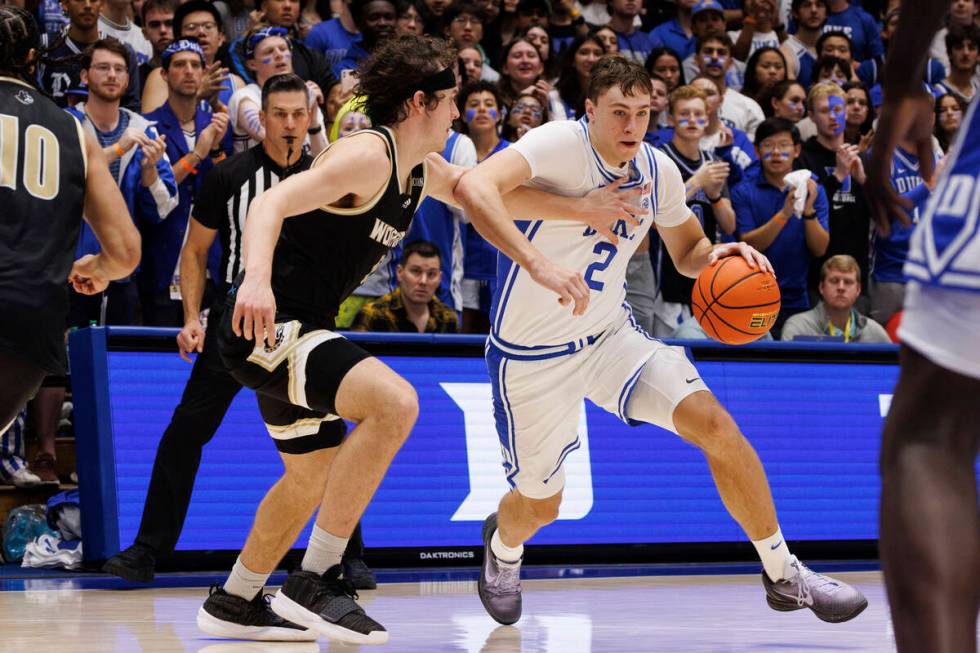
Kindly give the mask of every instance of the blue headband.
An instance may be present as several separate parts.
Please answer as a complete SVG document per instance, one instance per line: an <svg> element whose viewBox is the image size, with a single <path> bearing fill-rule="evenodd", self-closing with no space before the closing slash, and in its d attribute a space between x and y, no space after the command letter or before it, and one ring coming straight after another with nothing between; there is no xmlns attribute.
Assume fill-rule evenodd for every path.
<svg viewBox="0 0 980 653"><path fill-rule="evenodd" d="M181 39L171 43L164 51L161 55L161 62L164 69L166 69L172 56L179 52L192 52L198 55L203 65L206 65L205 55L201 47L196 40L185 39Z"/></svg>
<svg viewBox="0 0 980 653"><path fill-rule="evenodd" d="M245 45L245 56L247 60L253 58L255 50L258 44L263 40L270 37L279 36L284 38L289 44L288 36L289 32L286 28L269 26L258 30L247 39Z"/></svg>

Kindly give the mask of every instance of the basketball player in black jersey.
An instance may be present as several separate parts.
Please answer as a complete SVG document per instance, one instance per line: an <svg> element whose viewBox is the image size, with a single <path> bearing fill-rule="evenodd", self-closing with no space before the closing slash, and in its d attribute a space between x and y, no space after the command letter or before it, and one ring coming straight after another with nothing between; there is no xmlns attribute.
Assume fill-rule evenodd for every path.
<svg viewBox="0 0 980 653"><path fill-rule="evenodd" d="M91 295L102 291L110 280L126 277L139 263L140 239L98 144L84 135L78 122L34 87L34 74L40 46L40 33L32 14L13 6L0 6L0 212L0 305L5 313L0 323L0 434L8 428L24 404L35 394L46 374L65 374L64 333L67 318L69 278L76 291ZM85 256L71 265L83 213L103 247L100 254Z"/></svg>
<svg viewBox="0 0 980 653"><path fill-rule="evenodd" d="M381 46L360 70L360 90L375 129L343 138L318 156L310 170L290 177L255 200L249 211L243 242L244 273L234 283L219 333L219 349L226 366L237 380L256 390L260 411L284 461L285 473L264 498L229 582L260 588L316 508L320 508L300 570L292 572L270 605L275 614L317 633L350 643L384 643L389 634L356 604L353 590L341 574L341 557L350 534L417 418L418 404L414 389L385 365L331 329L339 305L407 231L418 203L427 195L456 206L454 188L463 171L438 157L456 112L454 54L444 42L425 37L405 36ZM583 199L560 198L522 187L506 197L508 208L517 216L568 220L562 209L609 234L612 221L623 218L637 225L628 201L642 190L618 194L610 186ZM580 273L557 268L538 253L511 221L491 219L476 225L486 239L531 272L533 277L581 315L587 305L589 292ZM209 633L250 639L267 636L243 613L223 612L221 594L214 592L199 612L198 624ZM358 425L345 441L343 418Z"/></svg>

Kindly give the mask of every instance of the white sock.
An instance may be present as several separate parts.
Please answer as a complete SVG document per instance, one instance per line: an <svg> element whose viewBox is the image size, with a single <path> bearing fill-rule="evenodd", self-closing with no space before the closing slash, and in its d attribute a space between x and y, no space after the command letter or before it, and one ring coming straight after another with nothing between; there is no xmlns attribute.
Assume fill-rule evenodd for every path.
<svg viewBox="0 0 980 653"><path fill-rule="evenodd" d="M270 574L253 572L244 565L239 557L236 561L230 574L223 587L227 593L244 599L250 601L262 590Z"/></svg>
<svg viewBox="0 0 980 653"><path fill-rule="evenodd" d="M492 536L491 541L491 550L497 559L503 562L512 564L520 561L524 551L523 543L517 547L509 547L502 542L499 533L499 529L497 529Z"/></svg>
<svg viewBox="0 0 980 653"><path fill-rule="evenodd" d="M766 573L770 580L774 581L783 580L786 561L792 556L778 526L776 532L763 540L752 541L763 564Z"/></svg>
<svg viewBox="0 0 980 653"><path fill-rule="evenodd" d="M301 564L301 570L310 571L321 575L334 566L340 564L344 552L350 538L342 538L333 535L314 524L306 551Z"/></svg>

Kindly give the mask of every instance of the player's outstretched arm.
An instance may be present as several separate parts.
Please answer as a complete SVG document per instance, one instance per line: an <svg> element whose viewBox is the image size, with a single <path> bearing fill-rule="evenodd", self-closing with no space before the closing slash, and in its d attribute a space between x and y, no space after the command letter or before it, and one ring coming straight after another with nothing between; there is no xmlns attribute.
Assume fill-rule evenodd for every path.
<svg viewBox="0 0 980 653"><path fill-rule="evenodd" d="M658 232L665 245L678 272L691 278L696 278L704 268L722 258L729 256L742 256L752 268L758 267L763 270L773 272L772 266L766 257L751 246L744 242L717 244L712 244L705 235L697 218L692 214L687 221L673 227L658 227Z"/></svg>
<svg viewBox="0 0 980 653"><path fill-rule="evenodd" d="M911 206L890 183L890 165L895 148L901 139L906 138L913 142L920 164L920 172L923 179L931 179L933 174L932 131L933 106L922 86L922 71L928 56L929 46L950 5L950 0L904 0L897 30L891 41L902 46L890 50L883 77L884 102L880 112L867 173L865 189L873 217L879 228L886 236L890 231L889 216L895 216L910 225L907 211Z"/></svg>
<svg viewBox="0 0 980 653"><path fill-rule="evenodd" d="M539 253L515 225L502 196L518 187L530 178L531 170L521 156L517 155L519 165L511 165L510 157L493 157L475 168L467 171L459 177L453 191L454 196L467 213L473 225L483 237L527 271L536 282L558 294L560 303L564 305L574 303L573 315L582 315L586 310L590 295L581 273L556 267ZM434 177L440 177L436 166Z"/></svg>
<svg viewBox="0 0 980 653"><path fill-rule="evenodd" d="M254 200L249 208L243 235L242 249L245 268L245 279L237 293L232 322L234 334L250 339L274 335L275 303L271 287L272 258L284 219L309 212L320 207L333 204L350 195L355 206L367 201L388 182L391 166L384 141L374 133L366 132L339 140L315 167L290 177L266 191Z"/></svg>
<svg viewBox="0 0 980 653"><path fill-rule="evenodd" d="M93 294L103 291L109 281L122 278L130 274L139 263L141 246L139 233L130 217L128 208L115 181L110 172L103 153L95 139L86 133L82 144L86 149L87 166L84 216L98 239L102 251L95 255L87 255L76 261L72 268L69 279L76 291L85 294Z"/></svg>
<svg viewBox="0 0 980 653"><path fill-rule="evenodd" d="M642 224L636 216L643 211L634 203L637 198L650 192L650 186L637 187L624 191L618 189L627 179L623 178L607 186L594 190L584 197L569 197L552 194L535 188L519 185L503 195L503 201L512 218L528 220L573 220L589 225L614 244L618 244L618 238L611 229L614 223L621 220L634 227ZM445 161L441 156L434 154L428 157L429 168L438 178L446 180L445 188L430 187L427 192L438 200L455 207L462 208L453 193L459 178L466 172L467 168L453 165ZM518 152L503 150L493 156L509 159L499 165L514 166L527 166L526 160Z"/></svg>

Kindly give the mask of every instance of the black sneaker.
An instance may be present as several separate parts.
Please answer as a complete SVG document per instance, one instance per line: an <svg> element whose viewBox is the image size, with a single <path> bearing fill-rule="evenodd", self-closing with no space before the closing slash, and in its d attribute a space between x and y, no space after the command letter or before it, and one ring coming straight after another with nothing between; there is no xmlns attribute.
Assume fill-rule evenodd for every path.
<svg viewBox="0 0 980 653"><path fill-rule="evenodd" d="M382 644L388 642L388 633L382 626L367 615L355 601L358 596L351 582L340 577L342 572L341 565L336 565L321 576L311 572L299 570L290 573L282 587L271 600L271 608L279 616L312 629L334 640L357 644Z"/></svg>
<svg viewBox="0 0 980 653"><path fill-rule="evenodd" d="M197 613L197 625L203 632L216 637L264 641L315 641L319 635L314 631L286 620L274 613L269 606L269 595L264 595L260 592L250 601L228 593L218 584L214 584L210 590L209 597Z"/></svg>
<svg viewBox="0 0 980 653"><path fill-rule="evenodd" d="M156 559L154 550L147 546L139 543L134 543L133 545L111 557L103 564L102 571L132 582L148 583L152 581L154 577Z"/></svg>
<svg viewBox="0 0 980 653"><path fill-rule="evenodd" d="M347 558L342 561L343 573L343 577L351 581L355 589L360 590L373 590L377 588L377 584L376 579L372 571L361 558Z"/></svg>

